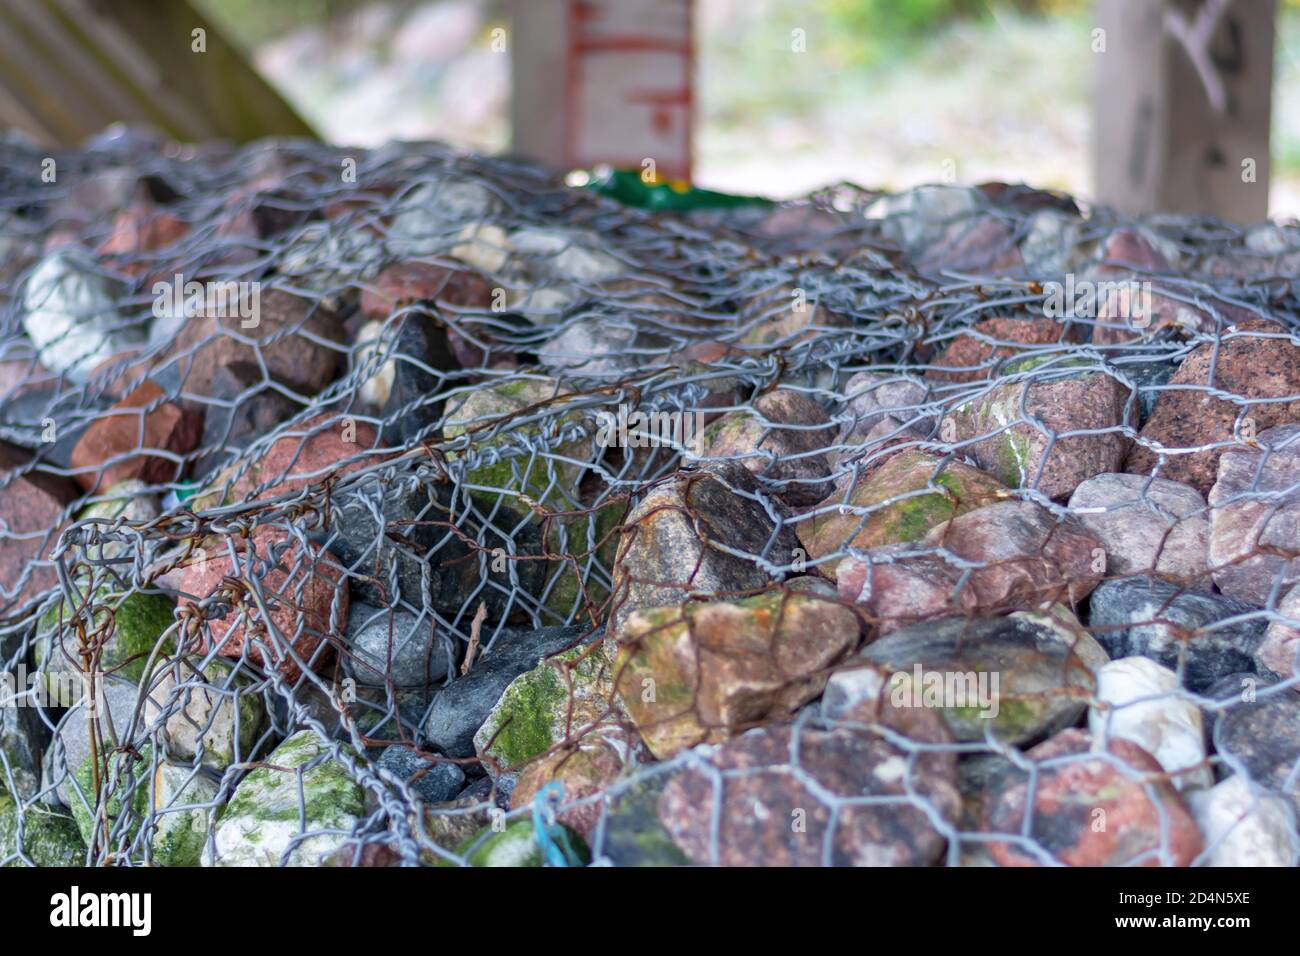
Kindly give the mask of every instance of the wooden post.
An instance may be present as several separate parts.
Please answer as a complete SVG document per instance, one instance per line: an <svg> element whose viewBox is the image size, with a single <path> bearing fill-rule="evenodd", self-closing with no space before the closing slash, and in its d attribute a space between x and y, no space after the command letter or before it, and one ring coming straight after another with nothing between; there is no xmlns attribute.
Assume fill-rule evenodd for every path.
<svg viewBox="0 0 1300 956"><path fill-rule="evenodd" d="M1096 0L1096 27L1091 38L1095 67L1093 155L1097 199L1130 214L1161 212L1208 214L1243 224L1258 222L1268 215L1269 149L1274 55L1276 0Z"/></svg>
<svg viewBox="0 0 1300 956"><path fill-rule="evenodd" d="M692 142L693 97L692 0L513 0L511 33L512 95L511 114L514 150L561 169L606 164L643 169L648 159L659 176L689 180Z"/></svg>

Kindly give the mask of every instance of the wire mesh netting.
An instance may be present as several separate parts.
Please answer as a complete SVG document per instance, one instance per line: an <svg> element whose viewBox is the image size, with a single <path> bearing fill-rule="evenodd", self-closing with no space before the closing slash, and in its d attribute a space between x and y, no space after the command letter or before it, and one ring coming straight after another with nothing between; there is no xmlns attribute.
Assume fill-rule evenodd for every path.
<svg viewBox="0 0 1300 956"><path fill-rule="evenodd" d="M156 865L1295 864L1300 857L1300 705L1294 666L1300 647L1300 342L1292 278L1300 266L1300 226L1157 217L1134 222L1054 193L998 184L881 194L841 185L794 202L672 212L635 209L527 163L414 143L361 152L296 142L178 148L132 132L52 155L11 138L0 166L0 651L6 674L0 718L0 863Z"/></svg>

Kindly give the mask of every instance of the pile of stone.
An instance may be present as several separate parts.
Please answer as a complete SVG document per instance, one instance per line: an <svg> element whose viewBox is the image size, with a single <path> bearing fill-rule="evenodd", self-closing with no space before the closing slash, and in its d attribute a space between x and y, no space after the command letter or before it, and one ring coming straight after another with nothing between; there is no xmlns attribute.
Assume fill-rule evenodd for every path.
<svg viewBox="0 0 1300 956"><path fill-rule="evenodd" d="M1055 193L996 183L884 195L841 188L790 203L663 214L628 208L534 166L419 143L353 151L297 142L182 148L130 130L53 157L14 139L0 149L0 664L0 863L208 865L1295 865L1300 858L1300 325L1300 226L1275 222L1244 230L1194 220L1129 221Z"/></svg>

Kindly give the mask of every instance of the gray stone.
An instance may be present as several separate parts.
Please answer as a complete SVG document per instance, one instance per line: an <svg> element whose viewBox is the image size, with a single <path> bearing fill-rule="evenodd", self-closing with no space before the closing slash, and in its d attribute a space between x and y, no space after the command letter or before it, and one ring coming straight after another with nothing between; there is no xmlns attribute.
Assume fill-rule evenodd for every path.
<svg viewBox="0 0 1300 956"><path fill-rule="evenodd" d="M539 359L553 374L584 378L599 378L620 377L652 363L654 353L662 355L668 342L667 338L647 334L638 330L634 322L614 316L595 314L577 320L561 329L540 350Z"/></svg>
<svg viewBox="0 0 1300 956"><path fill-rule="evenodd" d="M409 781L412 790L426 803L435 803L452 799L464 787L465 775L457 764L444 761L427 760L409 748L401 746L390 746L384 750L378 761L378 766L403 782ZM417 779L411 779L422 771L426 771Z"/></svg>
<svg viewBox="0 0 1300 956"><path fill-rule="evenodd" d="M456 648L448 636L439 634L431 616L419 617L403 610L390 611L363 604L351 606L345 640L350 654L344 657L345 666L359 684L367 686L386 686L389 680L398 688L438 687L452 674Z"/></svg>
<svg viewBox="0 0 1300 956"><path fill-rule="evenodd" d="M1213 720L1212 744L1227 770L1248 776L1252 782L1288 799L1293 809L1300 814L1300 695L1246 675L1234 675L1221 679L1204 694L1217 702L1230 701Z"/></svg>
<svg viewBox="0 0 1300 956"><path fill-rule="evenodd" d="M1221 625L1226 619L1258 612L1259 608L1223 596L1186 590L1177 584L1143 577L1103 582L1093 593L1090 600L1089 630L1113 658L1146 656L1182 674L1183 685L1198 693L1225 675L1241 672L1262 673L1256 654L1263 640L1268 621L1262 616Z"/></svg>
<svg viewBox="0 0 1300 956"><path fill-rule="evenodd" d="M477 659L468 673L440 690L435 696L424 726L425 741L430 749L451 757L469 757L475 754L474 737L507 687L516 677L536 667L545 656L559 652L579 640L585 632L579 627L548 627L532 631L505 630L496 637L491 649Z"/></svg>
<svg viewBox="0 0 1300 956"><path fill-rule="evenodd" d="M1104 473L1081 482L1069 499L1070 512L1100 541L1106 552L1106 572L1111 576L1146 574L1192 584L1208 585L1206 559L1209 538L1210 520L1204 496L1191 486L1165 479L1118 473Z"/></svg>
<svg viewBox="0 0 1300 956"><path fill-rule="evenodd" d="M90 756L89 732L86 702L83 698L60 719L52 742L44 754L42 790L48 803L52 791L63 806L71 806L74 798L72 789L68 784L71 776ZM120 741L129 726L136 706L139 690L135 685L115 678L107 678L98 691L101 711L101 730L106 740L114 740L109 733L110 724ZM136 728L136 738L145 727L142 721Z"/></svg>
<svg viewBox="0 0 1300 956"><path fill-rule="evenodd" d="M457 241L459 229L463 224L487 219L500 210L500 200L485 185L465 180L445 179L441 181L423 183L410 191L399 200L385 242L389 255L397 259L403 259L428 256L445 251Z"/></svg>
<svg viewBox="0 0 1300 956"><path fill-rule="evenodd" d="M1219 458L1217 479L1208 497L1211 507L1209 560L1216 585L1229 597L1264 605L1279 580L1282 594L1300 581L1300 557L1296 557L1300 539L1300 424L1286 424L1260 432L1253 447L1228 449Z"/></svg>

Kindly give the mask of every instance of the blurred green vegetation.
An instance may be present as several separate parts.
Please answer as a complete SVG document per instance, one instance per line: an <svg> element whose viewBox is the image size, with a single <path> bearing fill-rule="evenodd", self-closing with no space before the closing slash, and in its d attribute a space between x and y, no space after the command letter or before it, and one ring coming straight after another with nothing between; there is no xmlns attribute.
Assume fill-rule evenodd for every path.
<svg viewBox="0 0 1300 956"><path fill-rule="evenodd" d="M1023 16L1042 15L1080 15L1090 7L1092 0L813 0L812 5L828 27L833 41L833 54L846 66L875 66L908 55L935 30L956 22L985 20L1003 13Z"/></svg>

